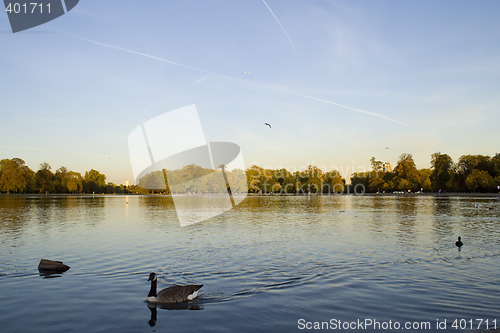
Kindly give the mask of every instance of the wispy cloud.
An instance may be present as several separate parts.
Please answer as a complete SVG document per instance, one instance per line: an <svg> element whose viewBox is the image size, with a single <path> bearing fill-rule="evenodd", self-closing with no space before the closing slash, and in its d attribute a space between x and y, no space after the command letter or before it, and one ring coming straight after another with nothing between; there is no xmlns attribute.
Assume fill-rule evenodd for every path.
<svg viewBox="0 0 500 333"><path fill-rule="evenodd" d="M405 123L388 117L384 115L372 112L362 109L349 106L338 103L331 101L322 99L315 97L297 93L293 93L294 95L302 97L320 102L329 104L333 105L349 110L365 114L383 119L394 123L408 127L412 127L411 126Z"/></svg>
<svg viewBox="0 0 500 333"><path fill-rule="evenodd" d="M287 32L277 17L269 6L265 0L262 0L262 1L276 21L280 27L287 39L290 45L295 52L296 50L296 49L293 42L292 41Z"/></svg>
<svg viewBox="0 0 500 333"><path fill-rule="evenodd" d="M152 59L177 66L188 69L205 73L209 73L208 71L194 67L186 65L156 56L137 51L130 49L101 42L81 37L77 36L69 35L72 37L87 42L116 50L133 54L138 55Z"/></svg>

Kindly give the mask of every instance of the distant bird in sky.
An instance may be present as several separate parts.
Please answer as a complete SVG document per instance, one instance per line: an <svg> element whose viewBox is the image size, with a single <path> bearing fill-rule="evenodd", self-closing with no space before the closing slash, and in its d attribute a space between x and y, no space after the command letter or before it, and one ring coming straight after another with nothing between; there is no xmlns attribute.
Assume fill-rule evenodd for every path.
<svg viewBox="0 0 500 333"><path fill-rule="evenodd" d="M386 150L390 149L388 148L390 147L385 147Z"/></svg>
<svg viewBox="0 0 500 333"><path fill-rule="evenodd" d="M271 124L270 124L266 122L265 121L265 125L268 126L270 127L268 128L272 128Z"/></svg>
<svg viewBox="0 0 500 333"><path fill-rule="evenodd" d="M247 75L251 73L249 71L245 71L244 74L248 74Z"/></svg>

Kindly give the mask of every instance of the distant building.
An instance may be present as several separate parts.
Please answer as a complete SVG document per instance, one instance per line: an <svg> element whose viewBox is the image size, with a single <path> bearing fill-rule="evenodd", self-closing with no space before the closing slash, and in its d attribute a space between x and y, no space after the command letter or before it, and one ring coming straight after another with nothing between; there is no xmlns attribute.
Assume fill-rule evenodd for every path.
<svg viewBox="0 0 500 333"><path fill-rule="evenodd" d="M383 172L392 172L392 167L390 163L389 162L385 162L387 163L384 163L383 168Z"/></svg>

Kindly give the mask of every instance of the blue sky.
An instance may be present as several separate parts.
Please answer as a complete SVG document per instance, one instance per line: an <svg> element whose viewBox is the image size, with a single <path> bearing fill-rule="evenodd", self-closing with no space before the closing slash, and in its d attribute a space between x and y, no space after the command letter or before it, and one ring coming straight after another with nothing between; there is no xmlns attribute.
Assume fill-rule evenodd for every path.
<svg viewBox="0 0 500 333"><path fill-rule="evenodd" d="M138 125L165 112L192 104L197 107L207 140L234 142L241 146L246 166L256 163L264 167L298 169L313 164L328 169L336 168L345 175L368 167L370 156L395 164L401 153L412 153L419 168L430 167L430 154L438 151L449 154L455 161L463 154L494 154L499 152L500 130L500 1L446 1L222 0L143 1L82 0L73 10L55 20L29 30L12 34L6 12L0 12L0 115L0 158L21 157L35 171L44 160L51 164L54 171L62 165L81 173L93 168L105 173L110 181L118 183L133 179L128 153L128 135ZM270 130L263 122L273 124Z"/></svg>

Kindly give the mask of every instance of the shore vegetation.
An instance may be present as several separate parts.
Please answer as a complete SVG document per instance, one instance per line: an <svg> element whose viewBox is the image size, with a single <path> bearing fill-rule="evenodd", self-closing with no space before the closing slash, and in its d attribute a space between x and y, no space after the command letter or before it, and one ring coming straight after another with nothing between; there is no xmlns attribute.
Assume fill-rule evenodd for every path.
<svg viewBox="0 0 500 333"><path fill-rule="evenodd" d="M500 191L500 153L492 157L483 155L462 155L455 163L449 155L438 152L431 155L431 168L417 169L412 154L402 154L393 170L384 170L384 163L374 157L370 158L371 171L352 173L349 185L337 170L326 171L311 165L302 170L292 172L284 168L269 169L254 165L245 170L225 171L225 176L233 186L232 192L247 191L254 194L328 194L351 193L406 193L425 192L496 193ZM63 166L54 171L48 162L41 163L37 172L30 169L21 158L0 159L0 193L79 194L170 194L172 186L173 193L220 193L227 190L224 184L210 179L216 178L221 171L208 170L195 165L188 165L181 169L157 171L143 177L137 185L119 185L106 181L106 175L94 169L81 173L69 170ZM170 188L166 177L167 171L172 182Z"/></svg>

